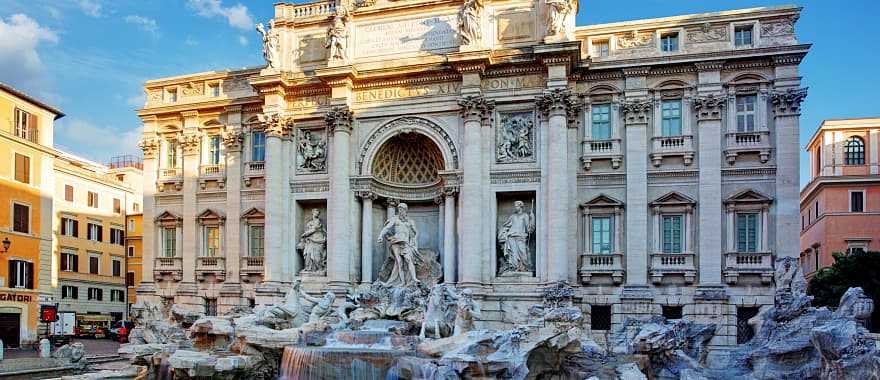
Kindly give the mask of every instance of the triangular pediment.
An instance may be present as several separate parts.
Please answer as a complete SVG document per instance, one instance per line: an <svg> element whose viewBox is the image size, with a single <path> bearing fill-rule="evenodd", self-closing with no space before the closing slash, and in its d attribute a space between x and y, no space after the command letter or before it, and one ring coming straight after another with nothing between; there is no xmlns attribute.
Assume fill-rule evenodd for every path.
<svg viewBox="0 0 880 380"><path fill-rule="evenodd" d="M181 217L175 214L168 211L165 211L160 214L154 218L154 222L162 224L169 224L173 223L174 224L179 223L183 220Z"/></svg>
<svg viewBox="0 0 880 380"><path fill-rule="evenodd" d="M226 216L221 213L211 209L207 209L197 216L197 219L202 223L211 221L220 222L224 221Z"/></svg>
<svg viewBox="0 0 880 380"><path fill-rule="evenodd" d="M654 207L659 206L668 206L689 205L693 205L697 202L695 200L680 193L673 191L655 199L655 200L650 203L650 206Z"/></svg>
<svg viewBox="0 0 880 380"><path fill-rule="evenodd" d="M260 219L264 219L265 217L265 213L260 209L256 207L252 207L246 211L242 214L241 218L247 220Z"/></svg>
<svg viewBox="0 0 880 380"><path fill-rule="evenodd" d="M601 194L586 202L581 204L581 207L587 208L610 207L622 207L624 203L612 197L602 194Z"/></svg>
<svg viewBox="0 0 880 380"><path fill-rule="evenodd" d="M747 189L736 193L727 198L724 203L771 203L773 199L761 193L751 189Z"/></svg>

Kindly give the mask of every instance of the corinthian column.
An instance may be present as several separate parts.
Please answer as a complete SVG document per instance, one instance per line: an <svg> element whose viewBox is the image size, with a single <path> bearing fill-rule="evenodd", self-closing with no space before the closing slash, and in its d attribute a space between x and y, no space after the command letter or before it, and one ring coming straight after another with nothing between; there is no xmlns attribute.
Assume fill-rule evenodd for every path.
<svg viewBox="0 0 880 380"><path fill-rule="evenodd" d="M239 281L240 258L243 256L241 250L241 233L240 229L241 204L240 191L242 182L237 179L241 178L243 134L240 129L233 129L223 133L223 142L227 153L225 170L227 179L226 189L227 193L226 217L229 222L225 224L224 241L226 279L225 283L227 291L234 292Z"/></svg>
<svg viewBox="0 0 880 380"><path fill-rule="evenodd" d="M621 108L625 116L626 160L626 206L627 210L625 219L626 229L625 233L626 243L625 255L626 267L626 286L647 286L648 256L649 252L647 244L648 205L647 184L647 133L648 119L652 106L651 101L636 101L624 103Z"/></svg>
<svg viewBox="0 0 880 380"><path fill-rule="evenodd" d="M546 203L547 215L547 280L552 281L558 281L567 280L574 269L568 263L568 256L575 251L570 251L568 242L570 225L568 211L571 204L569 177L567 169L568 157L568 124L570 116L576 115L578 107L569 89L565 88L556 88L551 90L547 90L540 96L536 98L538 108L548 120L548 148L546 153L547 171Z"/></svg>
<svg viewBox="0 0 880 380"><path fill-rule="evenodd" d="M264 281L274 283L283 282L285 278L283 268L284 257L283 248L283 240L285 239L284 222L286 210L278 205L284 204L285 192L285 184L283 180L287 159L283 153L283 139L289 133L292 123L292 118L277 114L267 116L266 125L266 150L265 169L266 173L265 198L265 244Z"/></svg>
<svg viewBox="0 0 880 380"><path fill-rule="evenodd" d="M373 201L378 197L370 191L363 191L356 194L362 201L362 219L361 224L362 228L361 237L361 283L373 283L372 273L373 265L373 246L374 242L373 233L373 221L372 217Z"/></svg>
<svg viewBox="0 0 880 380"><path fill-rule="evenodd" d="M349 176L350 166L349 162L350 152L350 141L353 117L351 111L346 107L333 107L325 116L325 121L333 137L329 171L330 175L330 198L328 204L328 253L327 262L328 276L332 287L347 288L351 280L350 269L352 230L351 215L352 197Z"/></svg>
<svg viewBox="0 0 880 380"><path fill-rule="evenodd" d="M482 272L481 257L488 252L482 252L480 239L482 235L481 211L483 208L481 190L482 167L481 162L481 130L482 120L490 114L494 108L494 102L486 99L481 96L467 96L459 100L464 130L464 140L462 154L461 213L459 220L460 250L459 271L460 275L459 284L463 286L482 286Z"/></svg>
<svg viewBox="0 0 880 380"><path fill-rule="evenodd" d="M136 291L139 298L143 296L147 297L155 295L154 276L154 261L157 250L156 230L154 219L156 215L155 206L155 199L158 163L158 154L160 142L156 137L146 137L138 144L143 151L143 180L144 186L143 197L142 240L142 280Z"/></svg>
<svg viewBox="0 0 880 380"><path fill-rule="evenodd" d="M195 133L191 134L183 134L182 142L183 154L183 196L182 257L183 273L182 284L178 289L178 295L186 293L180 289L194 290L196 258L198 256L196 244L199 236L196 220L197 213L196 196L198 184L200 165L200 144L201 136Z"/></svg>
<svg viewBox="0 0 880 380"><path fill-rule="evenodd" d="M801 113L801 104L807 95L807 90L803 88L791 88L784 91L778 90L771 95L774 113L774 123L776 135L776 162L777 166L776 185L776 211L775 215L776 233L775 252L777 257L799 257L799 251L799 166L799 146L798 142L799 130L799 117Z"/></svg>
<svg viewBox="0 0 880 380"><path fill-rule="evenodd" d="M724 97L710 95L693 99L693 106L698 120L699 140L698 152L699 156L699 196L698 207L700 236L698 249L699 257L699 282L701 286L711 285L716 286L721 285L721 274L723 255L722 238L720 233L706 233L710 231L719 231L723 221L722 211L723 211L721 188L722 116L726 101Z"/></svg>

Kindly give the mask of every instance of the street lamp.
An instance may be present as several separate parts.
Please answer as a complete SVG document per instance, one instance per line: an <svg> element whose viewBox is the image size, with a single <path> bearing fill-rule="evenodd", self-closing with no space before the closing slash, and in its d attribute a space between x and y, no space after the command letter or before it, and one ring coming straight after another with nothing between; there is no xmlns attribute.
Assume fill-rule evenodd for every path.
<svg viewBox="0 0 880 380"><path fill-rule="evenodd" d="M11 241L7 238L9 237L5 237L3 241L2 240L3 253L7 253L11 245Z"/></svg>

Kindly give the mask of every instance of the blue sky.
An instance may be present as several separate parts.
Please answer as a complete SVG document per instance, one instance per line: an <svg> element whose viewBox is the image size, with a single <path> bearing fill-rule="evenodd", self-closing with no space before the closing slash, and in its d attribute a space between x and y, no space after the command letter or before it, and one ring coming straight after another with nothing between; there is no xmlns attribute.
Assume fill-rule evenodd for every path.
<svg viewBox="0 0 880 380"><path fill-rule="evenodd" d="M98 161L105 161L115 154L138 152L136 145L140 132L140 121L132 111L143 104L142 83L148 79L211 70L262 65L258 36L253 29L254 22L264 22L271 17L273 0L251 1L212 0L0 0L0 80L20 88L62 109L68 115L56 123L56 146ZM827 0L805 0L795 3L805 8L797 28L800 41L815 44L801 67L804 85L810 87L801 121L801 147L805 144L823 119L853 117L880 116L880 103L876 94L880 40L872 33L880 7L880 1L868 0L831 1ZM591 24L759 6L781 5L786 3L755 0L687 1L679 0L582 0L577 25ZM806 178L806 169L801 166L802 184Z"/></svg>

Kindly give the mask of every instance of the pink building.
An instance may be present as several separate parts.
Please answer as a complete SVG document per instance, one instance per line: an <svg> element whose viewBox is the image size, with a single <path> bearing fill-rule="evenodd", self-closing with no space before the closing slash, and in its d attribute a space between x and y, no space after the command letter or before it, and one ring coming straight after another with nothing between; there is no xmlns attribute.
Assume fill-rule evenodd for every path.
<svg viewBox="0 0 880 380"><path fill-rule="evenodd" d="M801 225L800 248L800 260L803 271L809 279L822 267L830 266L833 262L832 253L859 250L880 251L880 173L878 158L880 154L880 118L825 120L805 148L810 156L810 181L800 194Z"/></svg>

